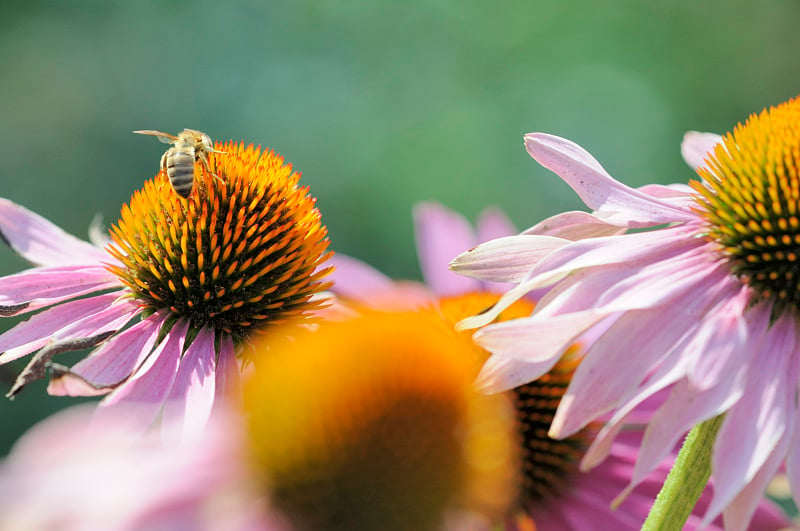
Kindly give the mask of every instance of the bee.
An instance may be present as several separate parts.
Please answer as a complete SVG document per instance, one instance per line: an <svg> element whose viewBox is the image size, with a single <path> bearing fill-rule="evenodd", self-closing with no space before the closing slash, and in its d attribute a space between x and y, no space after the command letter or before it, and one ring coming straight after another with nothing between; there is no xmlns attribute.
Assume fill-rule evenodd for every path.
<svg viewBox="0 0 800 531"><path fill-rule="evenodd" d="M155 136L163 143L173 144L163 155L160 161L160 169L166 173L173 189L180 197L188 198L192 191L194 180L194 163L200 161L206 169L210 172L206 153L225 153L213 149L213 145L209 136L203 132L191 129L185 129L176 136L163 132L151 130L141 130L133 131L134 133ZM214 174L217 179L220 178Z"/></svg>

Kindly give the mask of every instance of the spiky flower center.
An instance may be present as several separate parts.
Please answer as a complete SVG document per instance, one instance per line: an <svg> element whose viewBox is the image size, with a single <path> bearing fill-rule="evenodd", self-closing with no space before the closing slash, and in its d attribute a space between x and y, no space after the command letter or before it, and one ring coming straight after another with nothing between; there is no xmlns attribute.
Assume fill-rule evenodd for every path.
<svg viewBox="0 0 800 531"><path fill-rule="evenodd" d="M522 509L546 502L563 491L578 472L579 461L588 446L587 429L561 440L549 438L548 433L557 408L568 386L578 362L571 349L549 372L534 381L516 388L508 392L515 408L517 438L522 461L521 489L517 509ZM485 292L467 294L440 300L440 307L446 318L454 323L466 317L480 313L496 303L500 295ZM529 316L533 309L533 304L521 299L498 316L497 322ZM481 362L488 357L488 353L476 347L476 356Z"/></svg>
<svg viewBox="0 0 800 531"><path fill-rule="evenodd" d="M794 99L750 116L744 125L738 124L707 157L706 165L697 171L705 182L693 181L692 186L700 194L698 211L708 223L708 237L717 242L730 263L732 271L755 292L756 298L774 301L777 311L800 308L800 177L800 100Z"/></svg>
<svg viewBox="0 0 800 531"><path fill-rule="evenodd" d="M328 285L319 280L330 270L319 266L328 258L326 231L306 187L298 187L299 175L276 153L230 142L214 146L225 154L209 154L209 169L199 162L195 166L194 187L188 198L181 198L171 186L165 173L160 173L132 196L130 203L122 208L121 217L110 233L114 242L107 249L123 264L108 266L133 293L148 313L167 308L177 317L189 318L193 329L207 326L230 333L237 339L245 337L253 330L301 316L315 305L308 299Z"/></svg>
<svg viewBox="0 0 800 531"><path fill-rule="evenodd" d="M501 512L510 499L516 461L511 454L511 415L504 397L478 395L471 386L475 372L467 354L473 347L431 312L407 313L369 313L353 321L340 323L322 322L316 332L303 333L291 340L270 342L270 352L245 388L245 403L250 429L250 447L259 477L263 475L272 501L300 529L362 529L399 530L440 528L444 512L465 502L471 510L485 510L487 505Z"/></svg>

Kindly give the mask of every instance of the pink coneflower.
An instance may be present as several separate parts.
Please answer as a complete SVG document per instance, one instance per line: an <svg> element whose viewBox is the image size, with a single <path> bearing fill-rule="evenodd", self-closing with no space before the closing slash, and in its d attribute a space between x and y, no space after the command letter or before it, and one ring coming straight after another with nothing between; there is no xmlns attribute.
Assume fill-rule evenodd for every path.
<svg viewBox="0 0 800 531"><path fill-rule="evenodd" d="M671 389L668 396L650 420L632 479L634 485L658 465L684 433L697 423L726 413L713 449L712 472L716 489L704 521L723 513L727 529L745 529L768 481L785 461L796 501L800 496L797 393L798 377L798 261L800 250L800 100L796 99L752 116L723 138L692 133L685 138L683 153L702 178L686 186L648 186L635 190L615 181L584 149L564 139L540 133L525 135L526 149L539 163L561 176L594 212L582 224L571 221L577 213L565 213L550 220L579 234L581 228L633 229L656 228L643 232L556 238L529 233L485 244L454 259L452 269L468 276L518 283L491 310L462 322L464 328L489 324L507 305L535 288L544 292L531 316L485 327L474 335L477 342L492 353L479 381L488 390L501 391L535 379L550 369L573 342L583 343L585 355L558 409L550 432L553 437L568 437L602 415L613 413L583 460L584 468L600 463L629 411L661 389Z"/></svg>
<svg viewBox="0 0 800 531"><path fill-rule="evenodd" d="M640 528L672 463L671 456L662 456L653 470L616 510L611 510L612 500L631 482L642 433L637 427L651 417L653 400L640 405L626 421L632 425L610 446L606 460L591 471L580 473L577 465L588 448L594 425L578 431L560 441L547 436L548 428L579 361L577 349L572 349L535 380L516 385L505 394L514 403L518 450L522 458L517 498L503 517L495 521L508 529L548 531L599 529L632 530ZM448 326L495 304L504 286L467 278L459 279L442 271L454 255L492 237L502 237L513 232L514 228L501 212L492 210L481 215L476 232L462 216L434 203L425 203L415 209L415 224L419 259L428 291L422 286L409 287L408 282L394 283L386 276L360 261L337 253L333 260L336 264L334 291L361 306L379 307L392 299L392 292L407 306L433 307ZM599 231L618 233L618 228L608 229L599 224L593 227L588 215L570 216L572 225L545 221L530 230L567 235L576 220L589 222L584 231L576 230L573 234L595 234ZM772 530L787 526L787 521L776 508L764 501L760 506L753 521L753 529ZM501 322L529 314L534 306L529 301L517 300L494 318ZM699 511L688 520L689 530L700 526ZM697 511L708 507L711 489L700 500ZM489 354L476 348L472 356L480 362ZM721 522L716 521L707 529L721 529ZM545 335L535 341L546 341Z"/></svg>
<svg viewBox="0 0 800 531"><path fill-rule="evenodd" d="M162 172L134 194L111 231L111 242L103 249L72 237L41 217L7 200L0 200L0 233L10 246L37 267L0 279L0 316L21 315L46 308L0 336L0 364L38 351L8 394L13 395L30 381L44 377L48 366L54 370L48 392L59 395L92 395L109 393L101 403L104 409L121 402L139 402L138 414L144 426L150 423L167 400L166 417L183 416L189 426L203 426L219 389L238 377L236 359L247 355L243 348L251 336L279 323L300 321L320 303L311 298L328 285L320 280L330 269L321 266L328 256L326 231L306 187L298 186L299 175L276 153L230 142L215 148L225 152L209 154L209 166L195 164L195 188L187 199L178 196ZM56 353L99 347L70 369L49 362Z"/></svg>

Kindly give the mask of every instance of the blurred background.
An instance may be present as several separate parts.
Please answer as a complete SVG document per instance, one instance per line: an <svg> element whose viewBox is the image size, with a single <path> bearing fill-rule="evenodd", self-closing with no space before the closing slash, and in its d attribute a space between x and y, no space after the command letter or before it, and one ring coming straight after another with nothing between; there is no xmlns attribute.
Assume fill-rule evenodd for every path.
<svg viewBox="0 0 800 531"><path fill-rule="evenodd" d="M0 5L0 146L0 195L38 212L73 234L85 238L90 220L99 213L111 224L133 191L156 173L165 145L130 132L135 129L156 129L175 133L186 127L201 129L217 140L240 139L273 148L292 162L316 195L335 250L362 258L394 277L419 278L412 233L411 208L419 200L437 200L473 219L485 206L499 205L521 229L559 211L584 207L566 185L532 161L523 148L522 134L538 130L568 137L585 147L616 177L631 185L687 181L693 175L680 159L679 144L686 129L724 132L751 113L799 94L800 4L789 0L771 2L768 10L751 1L622 1L609 11L588 0L469 2L447 0L372 2L357 0L315 2L113 1L5 2ZM25 389L15 401L0 400L0 456L33 422L74 401L47 397L42 382ZM0 276L20 271L27 265L4 246L0 250ZM0 321L0 332L10 327L15 320Z"/></svg>

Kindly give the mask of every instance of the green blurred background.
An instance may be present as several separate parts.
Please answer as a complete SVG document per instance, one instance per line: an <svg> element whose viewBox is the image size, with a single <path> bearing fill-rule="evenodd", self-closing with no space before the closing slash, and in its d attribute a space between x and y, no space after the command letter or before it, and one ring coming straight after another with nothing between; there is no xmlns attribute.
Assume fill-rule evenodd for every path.
<svg viewBox="0 0 800 531"><path fill-rule="evenodd" d="M394 3L355 0L319 2L115 1L4 2L0 8L0 95L1 195L26 206L82 238L96 213L112 223L132 192L156 172L163 145L152 138L132 135L134 128L176 132L185 127L201 129L216 139L242 139L274 148L294 164L317 197L335 249L364 259L395 277L418 278L411 224L411 205L420 200L437 200L473 219L487 205L501 206L522 229L559 210L583 208L568 187L528 157L521 142L524 132L546 131L573 139L592 152L611 173L629 184L684 182L693 175L680 159L679 144L685 130L725 131L754 111L798 94L799 4L786 0L762 4L746 1L691 1L615 2L613 10L594 1L410 1ZM0 455L34 421L73 401L47 397L42 384L29 386L15 401L0 400ZM16 272L26 264L4 247L0 251L0 275Z"/></svg>

